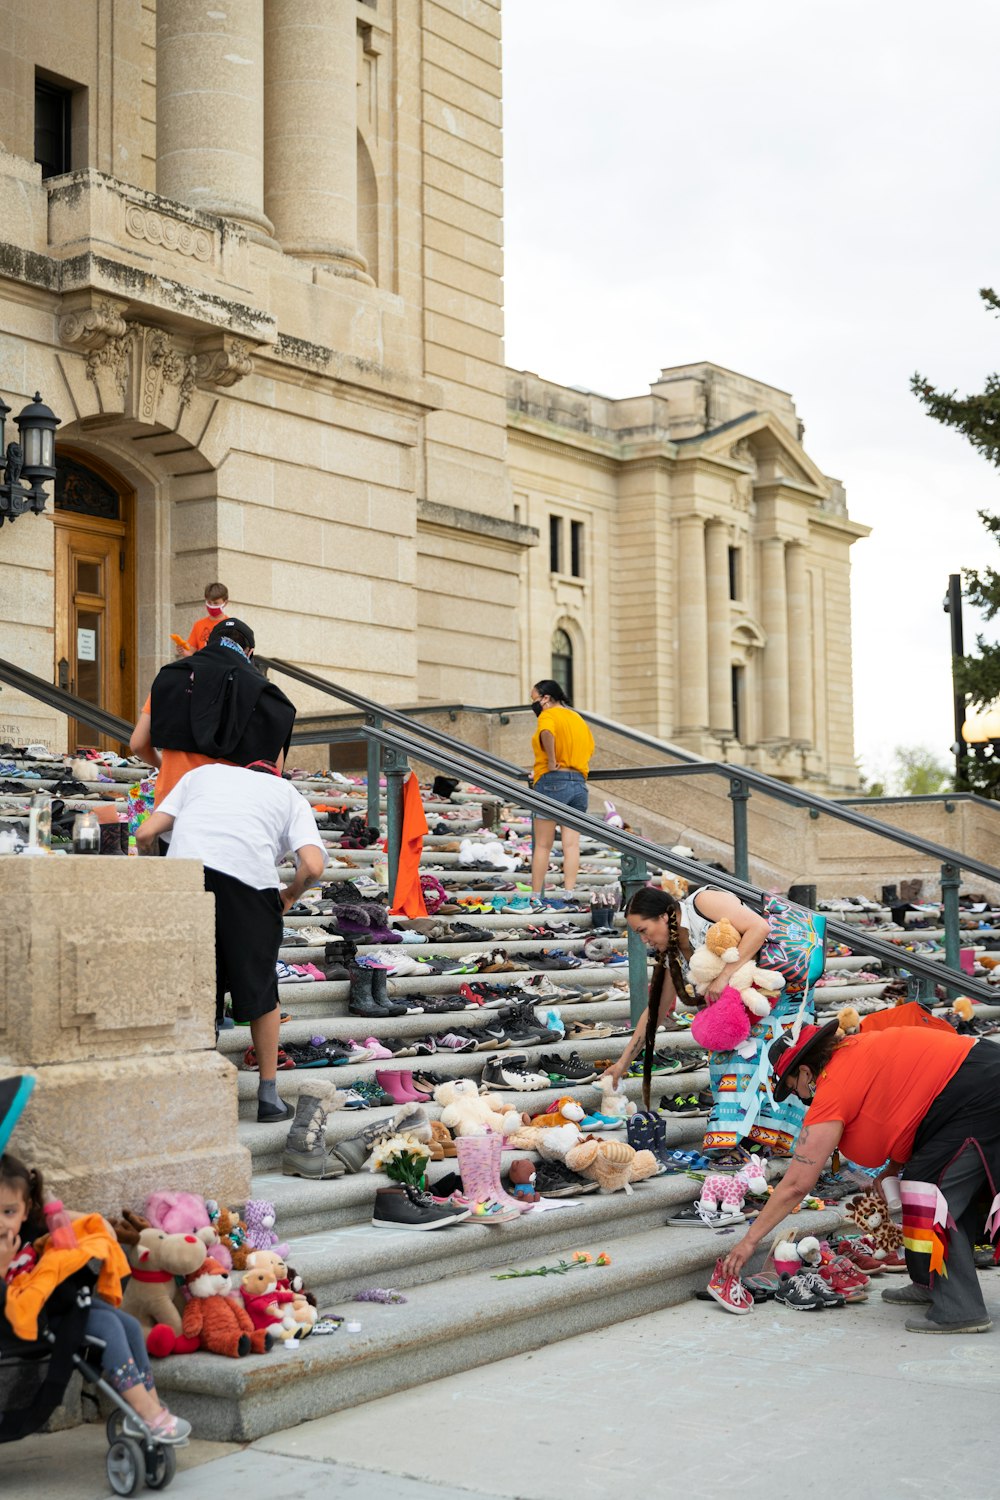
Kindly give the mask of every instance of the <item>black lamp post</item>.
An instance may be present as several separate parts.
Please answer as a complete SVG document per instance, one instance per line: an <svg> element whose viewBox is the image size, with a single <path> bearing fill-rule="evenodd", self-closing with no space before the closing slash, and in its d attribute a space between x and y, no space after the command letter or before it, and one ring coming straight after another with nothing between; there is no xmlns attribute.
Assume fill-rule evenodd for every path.
<svg viewBox="0 0 1000 1500"><path fill-rule="evenodd" d="M963 732L966 720L965 694L959 691L955 678L955 660L964 656L964 641L962 607L962 582L960 574L951 574L948 581L948 590L942 607L950 619L953 691L954 739L951 749L955 757L957 782L961 783L964 778L967 740Z"/></svg>
<svg viewBox="0 0 1000 1500"><path fill-rule="evenodd" d="M42 513L46 503L45 484L55 479L55 430L60 421L36 392L33 402L24 407L16 420L19 440L5 444L5 422L12 409L0 397L0 451L5 457L3 482L0 486L0 527L6 521L12 522L25 512Z"/></svg>

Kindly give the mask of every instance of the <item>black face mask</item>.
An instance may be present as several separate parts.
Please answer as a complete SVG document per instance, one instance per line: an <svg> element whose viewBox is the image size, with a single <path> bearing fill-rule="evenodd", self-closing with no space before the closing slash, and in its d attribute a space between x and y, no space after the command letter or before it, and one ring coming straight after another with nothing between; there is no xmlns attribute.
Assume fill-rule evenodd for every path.
<svg viewBox="0 0 1000 1500"><path fill-rule="evenodd" d="M530 706L532 711L537 718L543 711L543 704L539 701L533 701Z"/></svg>

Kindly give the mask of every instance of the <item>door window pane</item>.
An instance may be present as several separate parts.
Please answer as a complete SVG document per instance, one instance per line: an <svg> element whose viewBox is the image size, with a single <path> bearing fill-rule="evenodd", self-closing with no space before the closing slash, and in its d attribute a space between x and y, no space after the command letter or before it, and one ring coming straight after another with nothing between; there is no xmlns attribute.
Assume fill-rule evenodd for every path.
<svg viewBox="0 0 1000 1500"><path fill-rule="evenodd" d="M76 615L77 627L75 646L76 660L76 694L90 703L101 704L101 662L103 651L102 629L104 613L96 611L79 610Z"/></svg>
<svg viewBox="0 0 1000 1500"><path fill-rule="evenodd" d="M103 596L102 581L102 569L99 561L86 560L78 558L76 562L76 592Z"/></svg>

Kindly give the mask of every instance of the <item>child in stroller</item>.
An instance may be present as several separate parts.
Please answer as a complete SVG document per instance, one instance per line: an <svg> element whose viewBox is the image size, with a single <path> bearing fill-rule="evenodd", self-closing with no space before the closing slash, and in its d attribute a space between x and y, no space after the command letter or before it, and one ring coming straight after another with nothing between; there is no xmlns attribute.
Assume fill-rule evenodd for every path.
<svg viewBox="0 0 1000 1500"><path fill-rule="evenodd" d="M92 1292L101 1263L94 1261L61 1285L46 1305L39 1329L41 1347L14 1339L6 1322L0 1323L0 1364L20 1355L51 1355L53 1367L46 1381L48 1397L33 1401L30 1411L4 1411L0 1418L0 1444L39 1429L53 1411L74 1368L99 1387L117 1408L108 1421L108 1436L113 1445L108 1458L108 1476L116 1493L131 1494L144 1477L152 1488L163 1488L174 1475L174 1457L164 1449L186 1444L191 1424L169 1412L157 1396L142 1331L138 1321ZM0 1156L0 1297L39 1262L32 1242L47 1234L42 1176L8 1152ZM127 1488L130 1472L138 1466L134 1487Z"/></svg>

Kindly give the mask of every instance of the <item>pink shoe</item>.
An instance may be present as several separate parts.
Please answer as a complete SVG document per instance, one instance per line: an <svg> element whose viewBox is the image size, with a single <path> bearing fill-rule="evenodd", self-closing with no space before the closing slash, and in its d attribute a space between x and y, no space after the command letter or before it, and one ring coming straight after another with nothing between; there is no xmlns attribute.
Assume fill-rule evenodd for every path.
<svg viewBox="0 0 1000 1500"><path fill-rule="evenodd" d="M395 1103L400 1104L414 1101L414 1095L406 1089L405 1082L406 1075L400 1071L392 1070L376 1070L376 1080L383 1091L391 1097Z"/></svg>
<svg viewBox="0 0 1000 1500"><path fill-rule="evenodd" d="M399 1075L403 1083L403 1087L408 1090L408 1097L411 1101L415 1101L423 1103L428 1101L432 1096L428 1093L417 1090L414 1085L412 1071L403 1070Z"/></svg>
<svg viewBox="0 0 1000 1500"><path fill-rule="evenodd" d="M374 1037L365 1038L364 1043L360 1044L350 1039L348 1045L354 1048L362 1047L367 1050L371 1058L378 1060L384 1060L390 1058L394 1055L392 1051L386 1047Z"/></svg>
<svg viewBox="0 0 1000 1500"><path fill-rule="evenodd" d="M519 1213L526 1213L531 1211L534 1205L507 1193L502 1184L501 1173L501 1166L504 1137L498 1133L492 1133L488 1138L491 1150L491 1185L493 1200L500 1202L505 1209L515 1210Z"/></svg>

